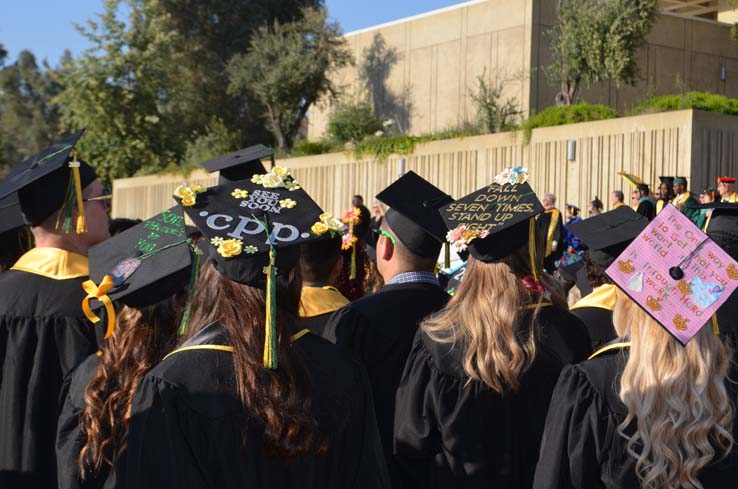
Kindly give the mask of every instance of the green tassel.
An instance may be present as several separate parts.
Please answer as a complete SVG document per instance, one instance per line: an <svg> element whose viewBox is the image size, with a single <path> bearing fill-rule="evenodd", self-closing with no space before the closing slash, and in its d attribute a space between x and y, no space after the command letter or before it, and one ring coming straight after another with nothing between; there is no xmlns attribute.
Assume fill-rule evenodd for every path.
<svg viewBox="0 0 738 489"><path fill-rule="evenodd" d="M265 367L269 369L278 369L278 347L277 342L276 319L276 249L272 246L269 253L269 263L267 273L266 303L265 340L264 355L263 362Z"/></svg>

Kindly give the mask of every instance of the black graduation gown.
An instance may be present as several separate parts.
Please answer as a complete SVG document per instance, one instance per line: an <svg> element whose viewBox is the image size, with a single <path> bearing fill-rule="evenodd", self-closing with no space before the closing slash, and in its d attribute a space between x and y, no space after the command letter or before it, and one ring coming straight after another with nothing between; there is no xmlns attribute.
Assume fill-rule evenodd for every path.
<svg viewBox="0 0 738 489"><path fill-rule="evenodd" d="M582 321L586 327L590 338L593 350L596 350L618 337L613 322L613 314L617 289L615 285L609 284L604 284L594 289L591 294L584 297L571 308L571 313L578 317Z"/></svg>
<svg viewBox="0 0 738 489"><path fill-rule="evenodd" d="M392 478L393 487L399 488L400 481L392 456L393 433L395 410L395 395L419 324L425 318L443 308L451 297L438 285L426 283L388 284L377 293L360 299L337 311L331 319L325 330L325 337L342 347L352 350L366 367L374 396L374 405L382 443Z"/></svg>
<svg viewBox="0 0 738 489"><path fill-rule="evenodd" d="M56 488L56 466L54 448L57 421L65 376L90 354L96 351L95 331L83 315L80 304L85 295L80 284L88 277L60 280L20 270L10 270L0 274L0 356L2 363L0 374L0 485L3 489L40 487L45 488Z"/></svg>
<svg viewBox="0 0 738 489"><path fill-rule="evenodd" d="M179 351L166 358L143 378L134 396L126 456L127 487L139 489L160 488L321 488L386 488L389 482L376 428L369 386L364 372L359 363L316 335L306 334L292 345L301 352L312 382L314 414L322 431L330 436L330 445L325 456L313 455L289 462L268 457L263 454L261 439L262 428L256 423L248 423L246 441L241 438L241 423L248 418L235 393L231 353L217 350L199 350ZM183 345L226 344L216 322L193 336Z"/></svg>
<svg viewBox="0 0 738 489"><path fill-rule="evenodd" d="M562 372L552 398L535 477L534 489L637 489L641 487L635 472L635 459L626 452L627 440L618 434L618 426L626 417L627 409L618 396L619 379L625 364L623 350L618 349L600 355L592 360L566 367ZM736 486L738 479L738 450L734 447L732 453L725 459L703 469L699 475L699 479L705 489L724 489ZM726 385L730 399L736 399L738 391L735 381L727 381ZM733 438L738 437L738 419L733 425ZM730 378L737 379L734 373Z"/></svg>
<svg viewBox="0 0 738 489"><path fill-rule="evenodd" d="M401 469L405 488L509 488L522 489L531 487L549 401L558 375L565 365L583 360L590 353L589 341L582 323L566 312L547 306L539 316L541 326L534 363L522 378L519 392L497 393L481 382L469 380L463 369L464 347L459 344L444 344L435 342L422 332L417 335L398 390L395 423L395 456Z"/></svg>
<svg viewBox="0 0 738 489"><path fill-rule="evenodd" d="M539 214L536 218L536 231L543 237L547 250L554 240L557 242L557 249L546 255L544 261L544 266L551 274L555 269L555 262L561 258L567 245L564 241L564 232L563 221L560 211L549 210ZM553 234L549 240L549 227L551 223L551 219L554 214L558 215Z"/></svg>
<svg viewBox="0 0 738 489"><path fill-rule="evenodd" d="M654 204L650 199L645 199L640 201L638 206L636 210L637 213L645 217L650 221L655 217L656 213L656 209Z"/></svg>
<svg viewBox="0 0 738 489"><path fill-rule="evenodd" d="M109 466L103 465L100 472L94 476L90 475L81 480L78 461L85 439L81 431L80 418L85 406L84 394L87 387L96 371L99 364L99 356L91 355L76 368L68 378L69 387L57 425L56 456L59 489L77 489L114 488L120 481L118 469L121 465L117 459L114 464L117 470L111 471ZM116 487L123 487L122 483Z"/></svg>

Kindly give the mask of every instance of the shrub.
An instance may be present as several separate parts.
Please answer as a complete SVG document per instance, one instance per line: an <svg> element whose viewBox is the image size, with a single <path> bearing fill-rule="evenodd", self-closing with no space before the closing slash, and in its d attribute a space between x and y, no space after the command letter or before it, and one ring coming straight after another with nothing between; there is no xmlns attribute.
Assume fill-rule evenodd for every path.
<svg viewBox="0 0 738 489"><path fill-rule="evenodd" d="M303 140L296 143L293 148L292 155L295 156L305 156L322 154L330 152L333 148L331 144L325 141L311 141Z"/></svg>
<svg viewBox="0 0 738 489"><path fill-rule="evenodd" d="M350 142L357 143L361 141L367 136L372 135L383 128L375 116L371 106L367 103L359 102L361 103L346 103L338 104L330 116L327 127L327 132L330 137L337 142L342 143Z"/></svg>
<svg viewBox="0 0 738 489"><path fill-rule="evenodd" d="M704 92L691 91L684 94L666 95L652 98L644 102L633 109L632 114L653 113L676 110L691 109L695 109L722 113L729 115L738 115L738 99L733 99L720 95Z"/></svg>
<svg viewBox="0 0 738 489"><path fill-rule="evenodd" d="M511 79L494 72L489 76L485 67L483 74L477 77L477 87L471 91L470 96L475 105L479 122L486 132L493 133L509 130L514 127L516 118L521 114L516 98L510 98L503 100L502 96L506 85Z"/></svg>
<svg viewBox="0 0 738 489"><path fill-rule="evenodd" d="M611 107L603 105L593 105L584 103L559 107L551 107L531 116L523 125L525 143L529 142L533 129L543 127L548 127L582 122L593 121L615 118L616 116L615 112Z"/></svg>

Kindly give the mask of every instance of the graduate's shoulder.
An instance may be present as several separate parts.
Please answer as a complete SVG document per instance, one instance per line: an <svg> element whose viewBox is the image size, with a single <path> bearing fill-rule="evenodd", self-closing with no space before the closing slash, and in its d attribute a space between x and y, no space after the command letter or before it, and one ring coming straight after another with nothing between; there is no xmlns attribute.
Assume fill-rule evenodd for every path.
<svg viewBox="0 0 738 489"><path fill-rule="evenodd" d="M81 303L85 295L81 284L86 278L77 278L58 280L35 274L18 270L9 270L0 274L0 309L4 314L39 317L58 316L83 317Z"/></svg>

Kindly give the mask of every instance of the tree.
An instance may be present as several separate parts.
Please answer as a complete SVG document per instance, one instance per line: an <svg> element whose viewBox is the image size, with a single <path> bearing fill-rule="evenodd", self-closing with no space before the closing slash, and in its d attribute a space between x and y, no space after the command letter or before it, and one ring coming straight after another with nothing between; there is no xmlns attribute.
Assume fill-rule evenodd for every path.
<svg viewBox="0 0 738 489"><path fill-rule="evenodd" d="M126 22L118 18L120 0L106 0L104 13L99 16L99 22L88 21L87 28L77 27L93 46L76 59L65 62L57 76L64 89L55 99L61 106L61 124L66 131L87 128L87 133L80 143L81 153L96 169L101 177L106 180L159 170L178 158L183 152L187 135L178 130L177 120L166 110L170 101L170 66L177 61L177 54L169 50L170 33L163 29L156 17L151 15L143 1L127 0L129 15Z"/></svg>
<svg viewBox="0 0 738 489"><path fill-rule="evenodd" d="M515 123L515 118L521 114L516 98L502 99L505 84L511 79L496 72L491 75L487 75L486 67L484 71L477 79L477 89L471 92L470 96L476 107L479 123L486 132L494 133L507 130L513 127Z"/></svg>
<svg viewBox="0 0 738 489"><path fill-rule="evenodd" d="M582 86L606 80L635 85L638 79L639 73L636 57L637 50L645 43L645 39L653 24L657 10L657 0L560 0L557 23L548 32L551 42L553 61L546 69L547 76L555 83L560 83L560 90L556 97L557 105L571 105L578 100Z"/></svg>
<svg viewBox="0 0 738 489"><path fill-rule="evenodd" d="M46 147L55 138L58 128L58 106L52 102L53 97L59 93L61 88L51 77L52 68L45 64L43 68L39 67L33 54L25 50L18 55L16 62L0 68L0 164L7 166L13 165ZM7 54L0 45L0 66ZM0 171L4 174L9 168Z"/></svg>
<svg viewBox="0 0 738 489"><path fill-rule="evenodd" d="M281 151L291 149L296 136L304 121L308 108L324 96L335 97L339 89L330 78L339 70L353 61L351 55L337 25L327 22L325 9L305 9L301 20L287 23L274 22L271 28L262 27L253 35L248 53L234 56L228 65L229 84L228 93L234 95L252 94L265 109L264 114Z"/></svg>
<svg viewBox="0 0 738 489"><path fill-rule="evenodd" d="M376 117L370 104L363 102L353 103L347 102L337 104L330 116L327 126L327 132L332 139L340 143L345 143L350 141L357 144L367 136L381 130L382 126Z"/></svg>

